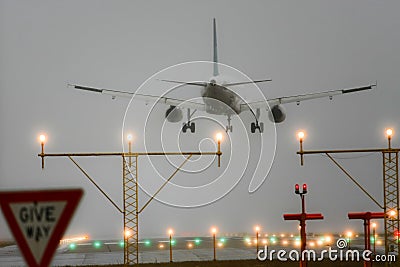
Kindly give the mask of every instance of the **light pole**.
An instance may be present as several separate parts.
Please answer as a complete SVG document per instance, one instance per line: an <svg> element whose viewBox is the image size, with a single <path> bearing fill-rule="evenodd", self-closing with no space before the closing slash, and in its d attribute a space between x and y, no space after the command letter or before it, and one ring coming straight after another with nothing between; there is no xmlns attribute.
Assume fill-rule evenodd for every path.
<svg viewBox="0 0 400 267"><path fill-rule="evenodd" d="M302 153L303 151L303 140L305 136L305 133L303 131L299 131L297 134L298 140L299 138L300 146L300 152ZM302 167L304 162L303 155L303 154L301 154L301 165Z"/></svg>
<svg viewBox="0 0 400 267"><path fill-rule="evenodd" d="M377 224L375 223L372 224L373 232L373 255L377 254L376 253L376 230Z"/></svg>
<svg viewBox="0 0 400 267"><path fill-rule="evenodd" d="M173 230L171 229L168 230L169 238L169 247L170 259L170 263L174 262L173 261L172 248L172 240Z"/></svg>
<svg viewBox="0 0 400 267"><path fill-rule="evenodd" d="M216 236L217 230L214 226L211 230L211 231L213 235L213 261L216 261Z"/></svg>
<svg viewBox="0 0 400 267"><path fill-rule="evenodd" d="M351 249L351 238L353 234L351 231L348 231L346 235L347 235L348 241L348 249Z"/></svg>
<svg viewBox="0 0 400 267"><path fill-rule="evenodd" d="M220 145L221 147L222 136L223 138L222 133L217 133L216 137L218 145L217 155L218 157L218 167L220 167L220 155L222 154L221 152Z"/></svg>
<svg viewBox="0 0 400 267"><path fill-rule="evenodd" d="M41 153L42 157L41 155L42 163L42 169L44 169L44 144L46 140L46 136L43 134L42 133L39 137L40 142L41 146Z"/></svg>
<svg viewBox="0 0 400 267"><path fill-rule="evenodd" d="M306 248L306 221L305 202L305 194L307 194L307 185L303 184L302 188L302 192L300 192L300 188L298 183L295 186L295 193L301 196L301 204L302 210L301 215L302 219L300 221L300 226L301 246L301 254ZM306 267L308 262L304 261L300 261L301 265L302 266ZM300 131L299 136L300 138L300 133L303 133L301 132ZM302 136L303 138L304 136L304 132ZM302 141L302 139L299 140Z"/></svg>
<svg viewBox="0 0 400 267"><path fill-rule="evenodd" d="M258 259L259 244L259 235L260 227L258 225L255 227L256 235L256 256Z"/></svg>
<svg viewBox="0 0 400 267"><path fill-rule="evenodd" d="M386 134L388 139L388 148L391 149L391 139L393 134L393 130L389 128L389 129L386 130Z"/></svg>

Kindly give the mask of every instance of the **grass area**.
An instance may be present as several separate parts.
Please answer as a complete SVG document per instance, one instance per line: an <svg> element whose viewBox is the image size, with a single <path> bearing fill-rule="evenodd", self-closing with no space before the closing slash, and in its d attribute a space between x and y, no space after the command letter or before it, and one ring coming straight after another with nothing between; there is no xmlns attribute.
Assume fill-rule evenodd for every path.
<svg viewBox="0 0 400 267"><path fill-rule="evenodd" d="M12 245L15 245L15 242L13 241L0 241L0 248Z"/></svg>

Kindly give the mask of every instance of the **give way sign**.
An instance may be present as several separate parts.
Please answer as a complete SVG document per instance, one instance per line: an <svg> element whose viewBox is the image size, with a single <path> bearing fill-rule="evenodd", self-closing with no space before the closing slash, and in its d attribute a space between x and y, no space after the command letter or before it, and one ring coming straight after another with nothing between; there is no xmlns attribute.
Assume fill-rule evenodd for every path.
<svg viewBox="0 0 400 267"><path fill-rule="evenodd" d="M51 190L29 191L12 191L0 192L0 205L10 228L28 266L35 267L49 266L53 256L79 202L83 194L83 189L70 189L66 190Z"/></svg>

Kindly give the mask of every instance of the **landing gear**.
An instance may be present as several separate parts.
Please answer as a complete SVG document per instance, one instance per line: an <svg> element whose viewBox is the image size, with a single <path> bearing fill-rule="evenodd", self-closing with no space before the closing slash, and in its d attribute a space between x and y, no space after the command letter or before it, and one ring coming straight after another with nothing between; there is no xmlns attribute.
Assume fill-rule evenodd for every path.
<svg viewBox="0 0 400 267"><path fill-rule="evenodd" d="M263 133L264 128L264 124L261 122L259 123L257 119L256 122L251 123L251 132L254 133L255 133L256 129L258 129L260 133Z"/></svg>
<svg viewBox="0 0 400 267"><path fill-rule="evenodd" d="M190 122L190 121L186 123L183 123L182 131L185 133L186 133L187 129L190 129L191 133L195 133L195 124L194 122Z"/></svg>
<svg viewBox="0 0 400 267"><path fill-rule="evenodd" d="M253 113L255 116L256 121L251 123L251 132L254 133L255 133L256 129L258 129L260 133L263 133L264 129L264 125L263 123L258 121L260 116L260 110L258 107L256 110L256 114Z"/></svg>
<svg viewBox="0 0 400 267"><path fill-rule="evenodd" d="M185 123L183 123L182 130L185 134L187 131L187 129L190 129L191 133L195 133L195 123L190 121L192 116L193 116L196 111L195 109L192 114L189 108L187 111L187 120L189 120Z"/></svg>
<svg viewBox="0 0 400 267"><path fill-rule="evenodd" d="M227 117L228 125L226 126L226 130L227 134L228 132L232 132L233 128L231 124L231 117L229 114Z"/></svg>

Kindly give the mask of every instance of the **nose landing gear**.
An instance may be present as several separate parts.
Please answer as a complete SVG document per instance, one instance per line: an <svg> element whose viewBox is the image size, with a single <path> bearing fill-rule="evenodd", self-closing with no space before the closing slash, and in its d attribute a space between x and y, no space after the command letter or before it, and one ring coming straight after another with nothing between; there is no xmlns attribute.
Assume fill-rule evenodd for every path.
<svg viewBox="0 0 400 267"><path fill-rule="evenodd" d="M195 123L190 121L192 116L193 116L196 111L195 109L192 114L190 110L191 109L187 109L187 120L189 120L185 123L183 123L182 130L185 134L189 128L191 132L191 133L195 133Z"/></svg>

